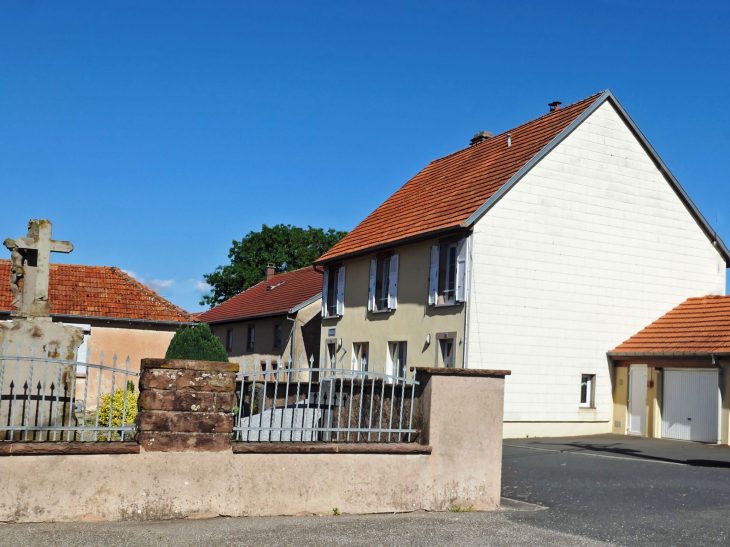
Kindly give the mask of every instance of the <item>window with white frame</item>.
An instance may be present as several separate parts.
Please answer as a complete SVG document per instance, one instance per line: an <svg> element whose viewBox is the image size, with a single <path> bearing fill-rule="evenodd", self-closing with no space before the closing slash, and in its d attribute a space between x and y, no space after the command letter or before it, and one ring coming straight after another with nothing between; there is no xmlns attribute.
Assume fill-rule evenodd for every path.
<svg viewBox="0 0 730 547"><path fill-rule="evenodd" d="M466 301L468 281L468 275L469 237L456 240L447 240L431 247L429 279L429 305L452 305Z"/></svg>
<svg viewBox="0 0 730 547"><path fill-rule="evenodd" d="M368 371L368 362L369 342L360 342L358 343L353 343L353 347L352 366L353 370Z"/></svg>
<svg viewBox="0 0 730 547"><path fill-rule="evenodd" d="M324 272L323 281L322 306L322 318L344 316L345 267L343 265L338 267L331 267Z"/></svg>
<svg viewBox="0 0 730 547"><path fill-rule="evenodd" d="M580 397L580 407L589 408L595 408L595 375L587 374L581 374Z"/></svg>
<svg viewBox="0 0 730 547"><path fill-rule="evenodd" d="M390 373L399 377L404 377L407 369L407 343L403 341L401 342L388 342L389 356L388 354L390 369Z"/></svg>
<svg viewBox="0 0 730 547"><path fill-rule="evenodd" d="M375 312L382 312L394 310L397 306L397 297L398 277L399 255L395 254L377 258L371 260L370 269L368 303L368 311Z"/></svg>

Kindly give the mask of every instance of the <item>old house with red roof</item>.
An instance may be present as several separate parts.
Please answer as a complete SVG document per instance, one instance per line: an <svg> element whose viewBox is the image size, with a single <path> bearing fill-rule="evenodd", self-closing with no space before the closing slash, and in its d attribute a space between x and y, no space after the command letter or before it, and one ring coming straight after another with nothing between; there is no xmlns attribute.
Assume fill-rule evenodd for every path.
<svg viewBox="0 0 730 547"><path fill-rule="evenodd" d="M62 264L51 264L49 283L49 298L52 320L84 328L84 343L79 349L78 361L98 364L104 351L106 364L110 363L115 353L119 356L118 367L125 368L124 359L130 358L130 370L138 372L142 358L154 357L163 358L176 327L196 321L191 315L160 296L118 268ZM16 309L12 306L13 296L8 283L0 283L0 320L9 320ZM10 275L10 260L0 260L0 279L8 279ZM98 378L90 378L90 394L98 385ZM103 391L109 391L103 380Z"/></svg>
<svg viewBox="0 0 730 547"><path fill-rule="evenodd" d="M454 367L512 370L505 387L504 436L513 437L631 432L625 416L614 414L616 371L607 352L688 298L725 294L725 273L730 253L612 92L607 90L565 107L552 102L548 114L494 136L486 131L475 136L468 147L431 162L372 213L315 264L323 273L321 345L326 356L353 367L400 374L409 367Z"/></svg>
<svg viewBox="0 0 730 547"><path fill-rule="evenodd" d="M226 349L230 360L258 369L268 361L274 366L281 366L281 359L288 364L289 360L298 365L301 359L306 364L312 358L318 362L319 358L320 326L320 305L322 281L322 274L309 267L275 275L273 267L268 267L265 280L209 310L195 315L196 319L209 324L212 332L220 339Z"/></svg>

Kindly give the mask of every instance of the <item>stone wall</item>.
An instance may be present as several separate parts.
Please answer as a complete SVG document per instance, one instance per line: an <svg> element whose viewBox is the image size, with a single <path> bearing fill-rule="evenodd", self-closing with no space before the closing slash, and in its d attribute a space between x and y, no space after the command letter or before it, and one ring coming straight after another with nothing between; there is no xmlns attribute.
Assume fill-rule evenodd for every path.
<svg viewBox="0 0 730 547"><path fill-rule="evenodd" d="M213 451L230 450L233 424L233 409L235 401L236 374L240 365L235 363L155 359L143 359L139 383L140 393L138 402L139 412L137 417L138 441L146 451L178 452L183 451Z"/></svg>

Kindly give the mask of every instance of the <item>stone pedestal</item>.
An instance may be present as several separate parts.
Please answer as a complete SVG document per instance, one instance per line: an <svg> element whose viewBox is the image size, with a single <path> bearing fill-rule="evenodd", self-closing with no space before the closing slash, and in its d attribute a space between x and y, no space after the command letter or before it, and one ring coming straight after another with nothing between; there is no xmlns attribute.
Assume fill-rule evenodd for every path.
<svg viewBox="0 0 730 547"><path fill-rule="evenodd" d="M0 361L0 377L2 381L0 392L7 397L12 393L24 397L29 391L34 395L41 392L38 388L45 380L46 388L42 394L50 399L50 385L54 384L55 391L65 397L73 397L74 379L73 365L60 363L53 361L27 361L24 357L44 358L48 352L48 359L60 359L74 362L74 353L83 341L83 329L52 322L50 317L27 317L15 315L10 323L0 323L0 346L5 345L5 356ZM25 422L23 401L0 401L0 422L4 426L22 426ZM51 425L51 417L46 413L41 421L34 421L32 425ZM58 425L67 422L68 415L55 416ZM1 438L12 440L6 433Z"/></svg>
<svg viewBox="0 0 730 547"><path fill-rule="evenodd" d="M182 452L187 451L220 451L231 450L236 377L239 367L238 363L153 359L143 359L139 385L140 393L138 401L139 412L137 417L138 439L142 447L148 451Z"/></svg>

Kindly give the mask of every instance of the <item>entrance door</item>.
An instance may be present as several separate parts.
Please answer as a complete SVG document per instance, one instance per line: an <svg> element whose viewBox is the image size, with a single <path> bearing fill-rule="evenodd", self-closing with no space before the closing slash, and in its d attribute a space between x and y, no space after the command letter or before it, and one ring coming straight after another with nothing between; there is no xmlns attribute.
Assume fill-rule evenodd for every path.
<svg viewBox="0 0 730 547"><path fill-rule="evenodd" d="M628 407L629 420L628 421L628 433L632 435L637 435L646 436L646 426L647 383L648 375L647 365L631 365L629 371L629 384Z"/></svg>
<svg viewBox="0 0 730 547"><path fill-rule="evenodd" d="M719 379L718 370L691 370L665 369L664 375L662 423L662 436L666 438L712 443L716 443L718 439Z"/></svg>

